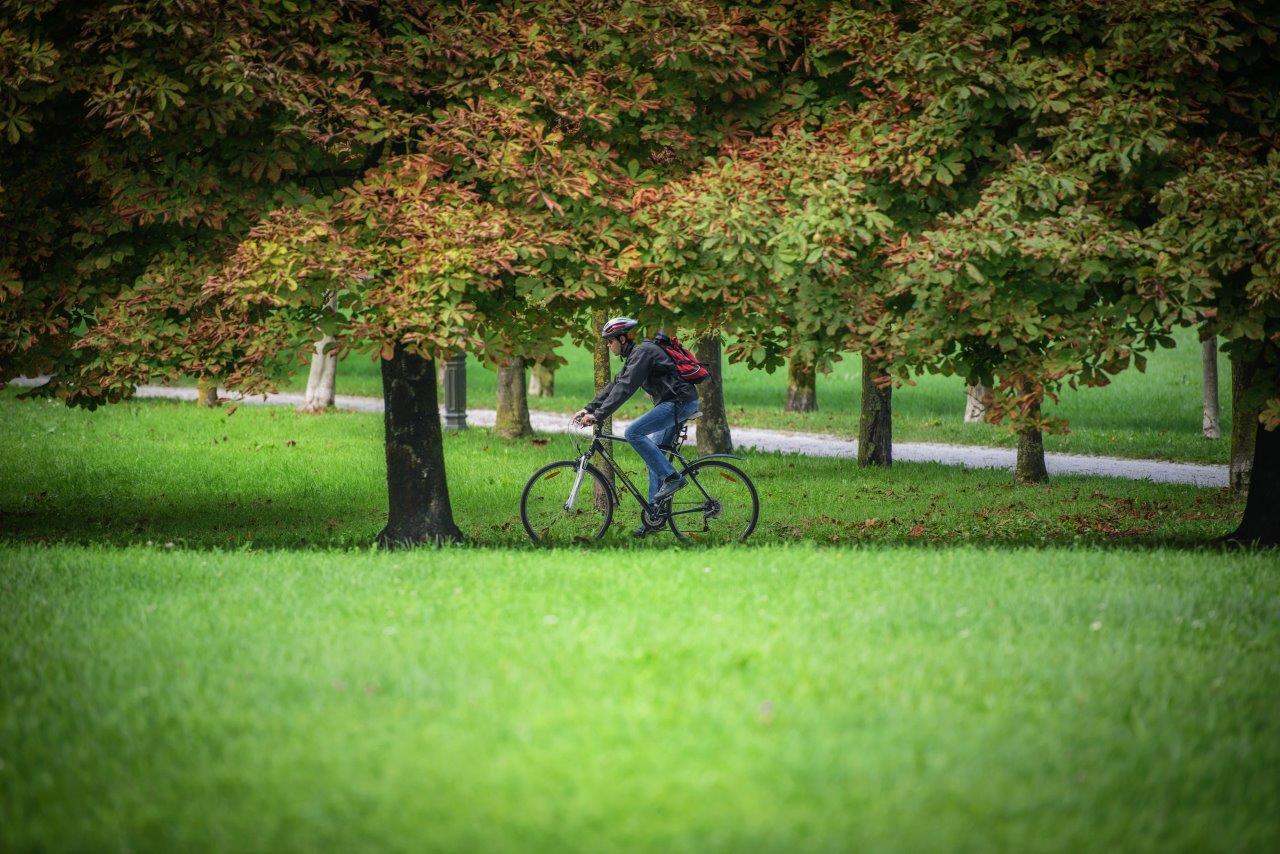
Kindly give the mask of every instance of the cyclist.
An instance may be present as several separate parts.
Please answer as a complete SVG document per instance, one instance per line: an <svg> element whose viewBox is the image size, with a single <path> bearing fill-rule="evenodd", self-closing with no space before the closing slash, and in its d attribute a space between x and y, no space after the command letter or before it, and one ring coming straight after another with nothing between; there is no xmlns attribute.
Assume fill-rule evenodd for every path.
<svg viewBox="0 0 1280 854"><path fill-rule="evenodd" d="M690 419L700 409L695 386L678 378L674 361L661 347L649 340L633 341L631 331L639 324L635 319L623 316L608 320L601 329L601 335L611 352L625 361L617 377L603 387L597 396L573 417L575 421L589 425L608 418L640 388L649 394L655 404L652 410L634 421L625 431L625 438L644 460L649 472L649 504L668 497L685 485L686 479L678 474L658 445L672 442L677 422ZM635 534L641 536L648 530L642 526Z"/></svg>

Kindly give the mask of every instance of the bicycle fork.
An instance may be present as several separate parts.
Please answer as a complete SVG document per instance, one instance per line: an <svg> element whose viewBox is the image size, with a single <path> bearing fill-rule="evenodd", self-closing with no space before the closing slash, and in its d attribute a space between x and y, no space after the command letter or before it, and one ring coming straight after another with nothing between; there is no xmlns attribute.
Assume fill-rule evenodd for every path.
<svg viewBox="0 0 1280 854"><path fill-rule="evenodd" d="M585 474L588 461L588 457L584 456L579 460L574 481L567 499L564 506L566 512L572 511L577 499Z"/></svg>

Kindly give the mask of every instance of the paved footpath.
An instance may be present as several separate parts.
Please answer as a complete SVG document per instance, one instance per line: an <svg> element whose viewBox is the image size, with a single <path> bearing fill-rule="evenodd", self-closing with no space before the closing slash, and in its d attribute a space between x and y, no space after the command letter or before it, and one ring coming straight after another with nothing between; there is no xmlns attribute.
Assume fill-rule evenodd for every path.
<svg viewBox="0 0 1280 854"><path fill-rule="evenodd" d="M1092 457L1070 453L1046 453L1043 461L1051 475L1103 475L1113 478L1192 484L1202 487L1225 487L1228 481L1227 467L1188 462L1169 462L1162 460L1126 460L1120 457ZM790 433L784 430L764 430L734 427L733 442L736 447L801 454L812 457L858 457L858 440L815 433ZM968 466L974 469L998 469L1013 470L1016 453L1013 448L992 448L967 444L944 444L928 442L894 442L893 459L909 462L939 462L949 466ZM553 412L530 411L529 417L535 429L555 433L568 433L571 429L567 416ZM383 401L377 397L355 397L339 393L333 404L343 409L365 412L383 412ZM143 385L138 391L138 397L163 397L196 400L196 389ZM254 397L238 398L238 402L282 406L298 406L302 401L301 394L280 393ZM479 426L494 426L494 410L467 410L467 423ZM616 420L613 430L624 431L628 421ZM690 429L690 438L696 436L696 429Z"/></svg>
<svg viewBox="0 0 1280 854"><path fill-rule="evenodd" d="M1228 486L1228 466L1052 453L1045 453L1046 465L1050 475L1096 475L1213 487ZM823 457L857 458L857 441L828 435L733 427L732 436L736 447ZM893 447L894 458L901 461L930 462L971 467L1013 470L1016 457L1015 449L934 443L896 442ZM535 429L546 432L570 432L572 428L566 414L531 411L531 422ZM137 397L195 400L196 388L142 386L137 389ZM303 395L295 393L278 393L270 395L232 398L239 404L297 406L303 402ZM366 412L382 412L382 398L337 395L334 402L338 408ZM495 419L494 410L468 409L468 423L478 426L493 426ZM616 419L615 430L621 433L629 422ZM15 385L35 384L30 381L16 381ZM696 429L691 429L691 438L696 435Z"/></svg>

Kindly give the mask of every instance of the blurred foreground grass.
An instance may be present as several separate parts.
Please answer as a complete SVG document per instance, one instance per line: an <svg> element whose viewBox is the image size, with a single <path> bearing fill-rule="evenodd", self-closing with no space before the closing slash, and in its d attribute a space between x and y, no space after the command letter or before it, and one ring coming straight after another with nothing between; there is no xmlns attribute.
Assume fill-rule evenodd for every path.
<svg viewBox="0 0 1280 854"><path fill-rule="evenodd" d="M1273 556L1146 551L768 547L702 551L430 549L398 554L193 551L0 545L0 848L7 850L441 850L531 851L884 850L1276 850L1280 836L1280 573Z"/></svg>

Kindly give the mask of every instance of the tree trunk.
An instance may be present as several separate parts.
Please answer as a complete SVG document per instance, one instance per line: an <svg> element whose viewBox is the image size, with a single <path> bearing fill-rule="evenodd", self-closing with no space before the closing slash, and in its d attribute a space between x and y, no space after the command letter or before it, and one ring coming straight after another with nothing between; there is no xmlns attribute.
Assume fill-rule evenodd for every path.
<svg viewBox="0 0 1280 854"><path fill-rule="evenodd" d="M967 386L967 392L964 423L977 423L983 421L987 408L985 401L990 391L982 382Z"/></svg>
<svg viewBox="0 0 1280 854"><path fill-rule="evenodd" d="M1241 522L1235 531L1226 538L1230 542L1259 546L1280 546L1280 428L1267 430L1256 418L1252 425L1255 434L1252 463L1245 509Z"/></svg>
<svg viewBox="0 0 1280 854"><path fill-rule="evenodd" d="M528 394L537 397L554 397L555 389L555 368L539 362L534 362L531 368Z"/></svg>
<svg viewBox="0 0 1280 854"><path fill-rule="evenodd" d="M304 402L298 407L298 411L308 413L321 413L333 406L337 359L336 352L331 345L336 341L333 336L325 334L316 344L311 363ZM325 307L328 312L335 312L337 307L335 291L326 292Z"/></svg>
<svg viewBox="0 0 1280 854"><path fill-rule="evenodd" d="M197 390L197 405L200 407L215 407L219 406L217 383L202 379L198 381Z"/></svg>
<svg viewBox="0 0 1280 854"><path fill-rule="evenodd" d="M1254 459L1254 448L1259 420L1261 402L1249 394L1258 367L1255 361L1233 354L1231 358L1232 378L1232 426L1229 480L1231 490L1245 493L1249 488L1251 480L1251 470Z"/></svg>
<svg viewBox="0 0 1280 854"><path fill-rule="evenodd" d="M733 446L725 408L723 393L723 364L721 342L718 336L707 336L696 342L696 358L708 368L709 376L698 388L700 407L703 414L697 425L697 448L702 453L732 453Z"/></svg>
<svg viewBox="0 0 1280 854"><path fill-rule="evenodd" d="M387 525L378 536L379 547L390 548L427 543L459 542L464 538L453 520L447 486L434 361L422 358L397 344L391 359L383 359L381 365L383 383L385 442L389 507Z"/></svg>
<svg viewBox="0 0 1280 854"><path fill-rule="evenodd" d="M1039 484L1048 480L1044 451L1042 430L1036 425L1019 431L1015 469L1015 482L1022 484ZM1028 414L1033 418L1038 418L1041 410L1041 398L1037 396L1031 406ZM1032 393L1030 383L1023 386L1024 393Z"/></svg>
<svg viewBox="0 0 1280 854"><path fill-rule="evenodd" d="M877 386L872 379L884 374L864 357L861 370L862 386L858 447L858 466L890 466L892 462L892 386L886 383L883 388Z"/></svg>
<svg viewBox="0 0 1280 854"><path fill-rule="evenodd" d="M1202 346L1203 366L1203 409L1202 432L1204 437L1210 439L1221 439L1216 336L1203 342Z"/></svg>
<svg viewBox="0 0 1280 854"><path fill-rule="evenodd" d="M594 385L597 394L611 379L610 351L604 341L597 337L593 352ZM617 492L613 469L598 455L595 462L602 473ZM593 479L594 498L596 507L604 509L609 499ZM608 318L604 311L592 311L592 325L594 330L600 330ZM612 433L612 417L601 423L602 432Z"/></svg>
<svg viewBox="0 0 1280 854"><path fill-rule="evenodd" d="M504 363L498 367L495 433L505 438L518 438L533 435L533 429L530 422L525 380L525 359L516 357Z"/></svg>
<svg viewBox="0 0 1280 854"><path fill-rule="evenodd" d="M335 340L333 336L326 335L316 344L312 359L304 401L298 408L299 412L316 414L323 412L334 405L337 356L331 346ZM325 352L326 347L330 347L330 352Z"/></svg>
<svg viewBox="0 0 1280 854"><path fill-rule="evenodd" d="M787 395L784 410L788 412L811 412L817 410L816 395L816 373L812 365L793 355L789 362Z"/></svg>

